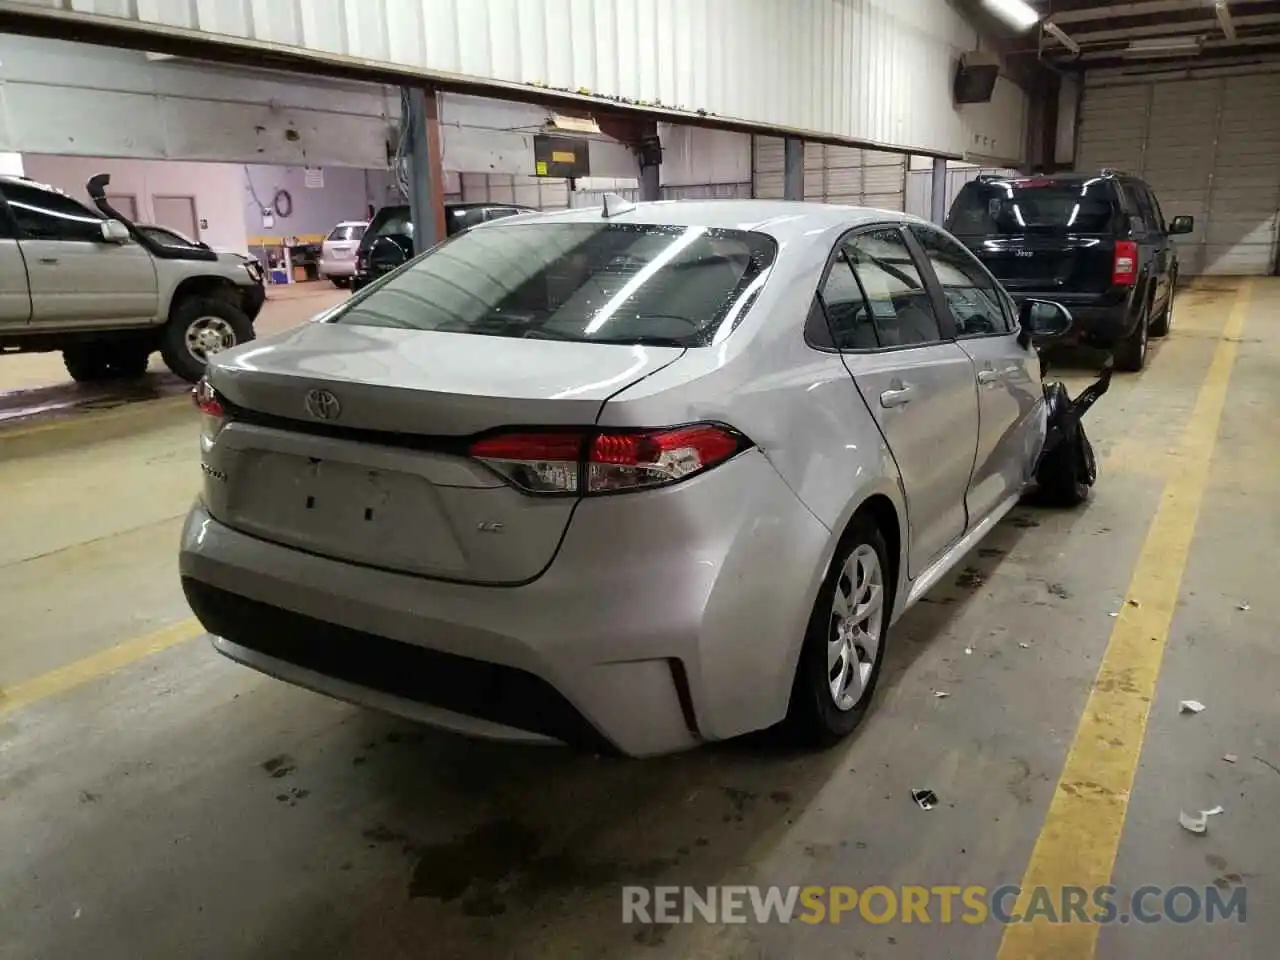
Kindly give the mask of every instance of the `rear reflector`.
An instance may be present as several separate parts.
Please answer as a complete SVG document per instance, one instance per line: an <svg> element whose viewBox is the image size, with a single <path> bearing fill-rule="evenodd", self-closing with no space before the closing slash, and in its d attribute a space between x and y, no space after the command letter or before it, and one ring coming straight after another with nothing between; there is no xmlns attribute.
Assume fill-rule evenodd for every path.
<svg viewBox="0 0 1280 960"><path fill-rule="evenodd" d="M515 432L490 436L474 442L469 451L471 457L480 460L517 488L532 494L603 494L651 488L675 483L722 463L751 444L733 429L714 424L697 424L667 429L632 431Z"/></svg>
<svg viewBox="0 0 1280 960"><path fill-rule="evenodd" d="M1131 286L1135 284L1137 279L1138 245L1133 241L1123 240L1116 242L1114 255L1112 284L1116 285Z"/></svg>

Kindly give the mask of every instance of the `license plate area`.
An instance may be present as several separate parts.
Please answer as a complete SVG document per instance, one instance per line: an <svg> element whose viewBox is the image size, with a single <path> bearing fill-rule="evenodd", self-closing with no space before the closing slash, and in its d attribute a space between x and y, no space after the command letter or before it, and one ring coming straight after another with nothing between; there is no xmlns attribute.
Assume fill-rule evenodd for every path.
<svg viewBox="0 0 1280 960"><path fill-rule="evenodd" d="M228 506L234 527L316 553L386 567L423 572L460 571L465 565L464 555L443 510L439 494L427 478L420 475L333 460L256 450L242 452Z"/></svg>

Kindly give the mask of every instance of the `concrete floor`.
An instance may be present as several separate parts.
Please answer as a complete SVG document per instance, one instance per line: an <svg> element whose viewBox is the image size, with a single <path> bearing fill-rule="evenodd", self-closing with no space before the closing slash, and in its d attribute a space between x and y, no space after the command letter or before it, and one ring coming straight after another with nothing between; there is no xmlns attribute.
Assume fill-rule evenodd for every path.
<svg viewBox="0 0 1280 960"><path fill-rule="evenodd" d="M1088 506L1070 513L1020 507L965 564L895 628L875 711L853 740L821 755L798 755L753 739L641 764L463 741L293 689L221 660L197 637L177 585L175 549L180 519L197 486L195 416L185 404L162 400L0 426L0 850L0 958L23 958L535 958L1090 957L1098 930L1066 940L1050 929L1023 941L996 924L843 924L622 926L620 884L986 885L1017 883L1026 875L1066 884L1108 874L1122 891L1144 884L1247 887L1248 922L1106 926L1096 938L1099 958L1263 957L1275 949L1280 838L1270 815L1280 791L1280 600L1271 576L1280 524L1275 422L1280 411L1280 282L1208 281L1180 295L1175 328L1142 375L1120 375L1089 421L1101 458L1099 487ZM1224 806L1203 837L1180 829L1178 811ZM1074 796L1087 786L1102 795L1091 817L1072 822ZM1123 724L1112 756L1087 742L1101 724ZM1137 665L1117 660L1126 638L1151 633ZM941 804L925 813L909 797L914 787L934 789ZM1142 747L1134 783L1127 785L1123 756ZM1206 703L1201 715L1178 715L1180 699Z"/></svg>

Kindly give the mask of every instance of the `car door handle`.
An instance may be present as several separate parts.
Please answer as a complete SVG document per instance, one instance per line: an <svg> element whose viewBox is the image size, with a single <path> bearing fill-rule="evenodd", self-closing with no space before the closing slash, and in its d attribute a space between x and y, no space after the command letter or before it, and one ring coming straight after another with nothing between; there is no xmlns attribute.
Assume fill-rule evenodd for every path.
<svg viewBox="0 0 1280 960"><path fill-rule="evenodd" d="M55 265L59 262L58 258L54 257L40 257L39 262L44 265Z"/></svg>
<svg viewBox="0 0 1280 960"><path fill-rule="evenodd" d="M915 395L915 388L912 384L883 391L880 395L880 403L883 408L890 408L901 406L910 402Z"/></svg>
<svg viewBox="0 0 1280 960"><path fill-rule="evenodd" d="M978 372L977 377L978 384L990 384L999 380L1002 375L993 369L983 369Z"/></svg>

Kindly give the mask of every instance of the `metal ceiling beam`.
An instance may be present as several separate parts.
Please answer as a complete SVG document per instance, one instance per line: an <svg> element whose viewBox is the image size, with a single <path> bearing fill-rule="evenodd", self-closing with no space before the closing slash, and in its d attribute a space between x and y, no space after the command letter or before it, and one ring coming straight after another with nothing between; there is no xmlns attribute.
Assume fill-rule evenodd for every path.
<svg viewBox="0 0 1280 960"><path fill-rule="evenodd" d="M1143 2L1115 3L1097 2L1089 6L1054 10L1052 14L1052 20L1060 25L1070 23L1122 17L1155 15L1178 11L1189 10L1204 6L1199 0L1143 0Z"/></svg>
<svg viewBox="0 0 1280 960"><path fill-rule="evenodd" d="M1072 31L1073 38L1086 47L1092 44L1103 43L1132 39L1190 34L1215 34L1217 30L1216 20L1206 18L1197 20L1150 24L1110 29L1083 30L1078 28ZM1280 33L1280 13L1233 17L1232 23L1240 30L1256 27L1274 27Z"/></svg>

